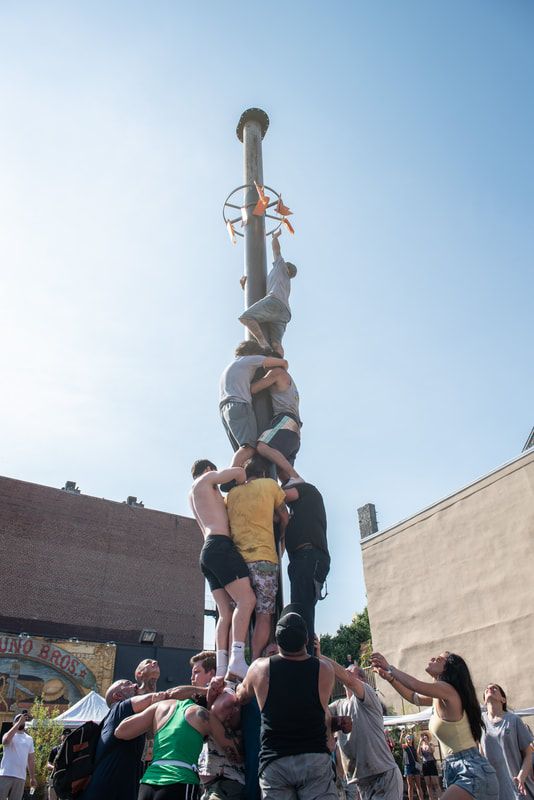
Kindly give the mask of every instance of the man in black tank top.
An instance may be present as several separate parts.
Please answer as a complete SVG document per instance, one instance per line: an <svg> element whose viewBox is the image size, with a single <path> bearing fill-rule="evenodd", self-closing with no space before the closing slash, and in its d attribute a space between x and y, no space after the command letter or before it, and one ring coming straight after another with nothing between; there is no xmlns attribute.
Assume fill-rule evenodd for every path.
<svg viewBox="0 0 534 800"><path fill-rule="evenodd" d="M238 702L246 704L255 694L261 711L260 783L263 800L316 800L337 800L330 754L327 744L327 728L328 702L334 683L334 672L330 665L308 654L306 650L308 635L305 621L302 616L294 611L295 605L290 605L284 609L276 627L276 639L281 654L268 658L260 658L253 662L242 684L238 686L236 693Z"/></svg>

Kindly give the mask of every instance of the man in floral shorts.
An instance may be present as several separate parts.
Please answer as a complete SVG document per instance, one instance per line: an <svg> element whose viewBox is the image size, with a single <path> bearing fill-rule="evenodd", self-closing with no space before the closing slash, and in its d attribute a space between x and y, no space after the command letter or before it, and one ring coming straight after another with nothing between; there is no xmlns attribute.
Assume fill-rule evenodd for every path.
<svg viewBox="0 0 534 800"><path fill-rule="evenodd" d="M289 517L285 502L285 495L278 483L269 477L270 463L259 456L255 456L245 463L246 482L230 491L227 497L227 508L232 540L248 567L251 584L256 596L256 620L252 640L252 660L260 657L263 650L268 643L271 629L271 617L274 612L278 587L279 560L274 537L273 519L275 515L280 525L280 537L283 538Z"/></svg>

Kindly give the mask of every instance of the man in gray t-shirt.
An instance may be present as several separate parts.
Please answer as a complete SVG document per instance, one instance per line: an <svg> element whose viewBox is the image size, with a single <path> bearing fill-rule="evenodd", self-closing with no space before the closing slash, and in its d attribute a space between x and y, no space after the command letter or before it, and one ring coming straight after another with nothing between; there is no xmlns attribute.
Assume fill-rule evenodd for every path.
<svg viewBox="0 0 534 800"><path fill-rule="evenodd" d="M258 368L270 369L276 367L287 369L288 363L282 358L267 356L256 340L243 341L235 350L235 360L226 367L221 376L219 387L219 405L222 421L235 454L231 466L242 466L254 453L258 436L257 423L252 404L252 397L250 385Z"/></svg>
<svg viewBox="0 0 534 800"><path fill-rule="evenodd" d="M487 758L497 771L500 791L499 795L501 800L503 793L501 785L507 783L506 778L510 782L515 797L526 796L530 800L534 800L534 783L530 761L531 757L530 745L533 740L533 736L521 718L512 712L507 710L498 718L490 718L487 711L481 712L485 728L483 732L482 742ZM517 785L519 776L523 777L522 770L525 763L529 764L528 777L524 778L525 795L519 791Z"/></svg>
<svg viewBox="0 0 534 800"><path fill-rule="evenodd" d="M266 296L252 305L239 317L239 321L246 326L258 342L264 348L271 347L277 352L283 355L282 339L287 325L291 318L291 313L289 305L290 282L297 272L295 265L284 260L281 254L279 239L281 230L272 235L273 266L267 277L267 292ZM241 279L241 286L245 288L246 276ZM268 339L264 334L265 329Z"/></svg>
<svg viewBox="0 0 534 800"><path fill-rule="evenodd" d="M403 783L401 774L387 743L384 730L382 705L376 693L364 680L364 673L355 664L345 669L331 659L320 656L331 664L334 668L336 678L344 684L347 698L335 701L328 706L334 715L350 716L352 723L352 732L345 734L339 731L337 735L347 782L346 793L349 800L358 796L358 791L362 800L369 800L378 796L383 800L403 800Z"/></svg>

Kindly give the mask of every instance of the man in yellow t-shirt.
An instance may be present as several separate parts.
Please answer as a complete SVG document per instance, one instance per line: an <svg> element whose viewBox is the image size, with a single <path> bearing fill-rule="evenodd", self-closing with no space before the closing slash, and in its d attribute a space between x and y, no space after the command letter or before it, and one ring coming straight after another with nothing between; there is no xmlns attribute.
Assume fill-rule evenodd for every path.
<svg viewBox="0 0 534 800"><path fill-rule="evenodd" d="M289 517L285 502L285 494L276 481L268 477L270 463L263 458L257 455L245 462L246 483L236 487L229 492L226 500L232 540L248 566L251 584L256 595L256 620L252 640L252 660L260 657L263 650L268 643L271 630L271 617L274 612L278 583L279 561L276 549L272 517L276 516L280 526L281 547Z"/></svg>

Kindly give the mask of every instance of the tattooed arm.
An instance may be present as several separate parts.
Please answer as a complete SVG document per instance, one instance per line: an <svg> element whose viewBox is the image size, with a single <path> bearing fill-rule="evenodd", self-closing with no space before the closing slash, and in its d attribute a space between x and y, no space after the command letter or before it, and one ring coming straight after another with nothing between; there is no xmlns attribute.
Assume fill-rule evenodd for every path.
<svg viewBox="0 0 534 800"><path fill-rule="evenodd" d="M218 718L212 713L210 719L210 735L214 740L218 748L227 758L230 763L242 763L243 757L240 746L239 739L233 731L224 727Z"/></svg>
<svg viewBox="0 0 534 800"><path fill-rule="evenodd" d="M198 705L192 705L186 709L185 716L188 723L204 737L208 736L210 732L210 712L206 709Z"/></svg>

